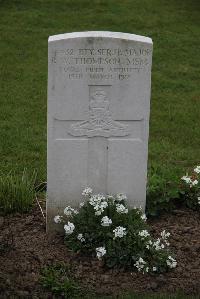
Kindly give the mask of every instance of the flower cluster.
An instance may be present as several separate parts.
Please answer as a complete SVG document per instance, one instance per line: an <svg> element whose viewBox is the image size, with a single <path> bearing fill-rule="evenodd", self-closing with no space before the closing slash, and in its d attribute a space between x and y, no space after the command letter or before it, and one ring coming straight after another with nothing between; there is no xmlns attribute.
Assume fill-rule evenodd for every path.
<svg viewBox="0 0 200 299"><path fill-rule="evenodd" d="M94 206L94 207L101 204L101 203L105 201L105 196L101 194L96 194L98 195L92 195L89 199L89 201L90 205Z"/></svg>
<svg viewBox="0 0 200 299"><path fill-rule="evenodd" d="M110 226L112 224L112 220L107 217L109 216L104 216L101 220L101 225L104 226Z"/></svg>
<svg viewBox="0 0 200 299"><path fill-rule="evenodd" d="M148 250L152 247L154 243L153 244L152 240L148 240L146 243L146 247Z"/></svg>
<svg viewBox="0 0 200 299"><path fill-rule="evenodd" d="M154 247L156 251L158 251L164 249L165 245L162 243L161 242L160 238L159 238L154 242L153 242L152 246Z"/></svg>
<svg viewBox="0 0 200 299"><path fill-rule="evenodd" d="M85 242L85 238L84 238L82 233L79 233L77 237L78 240L82 242Z"/></svg>
<svg viewBox="0 0 200 299"><path fill-rule="evenodd" d="M194 168L194 173L195 171L198 175L200 172L200 166L196 166L196 168Z"/></svg>
<svg viewBox="0 0 200 299"><path fill-rule="evenodd" d="M196 179L192 179L192 178L188 176L184 176L181 178L187 185L188 183L191 189L192 187L197 185L198 184L198 180Z"/></svg>
<svg viewBox="0 0 200 299"><path fill-rule="evenodd" d="M147 219L146 215L144 213L141 217L142 220L146 221Z"/></svg>
<svg viewBox="0 0 200 299"><path fill-rule="evenodd" d="M81 194L86 198L80 205L79 211L69 206L66 207L62 216L58 215L54 217L54 222L58 224L63 224L65 233L65 242L70 249L84 253L90 253L96 256L99 260L103 260L108 267L123 266L131 267L143 273L154 272L160 273L168 268L174 268L177 263L167 248L169 244L168 239L171 234L163 230L159 239L153 239L148 230L148 226L146 223L147 218L141 207L139 208L128 209L125 200L127 199L126 195L120 193L115 196L113 195L93 194L91 188L87 187Z"/></svg>
<svg viewBox="0 0 200 299"><path fill-rule="evenodd" d="M166 262L169 268L175 268L177 266L177 262L173 257L169 256L168 255L168 260L167 258Z"/></svg>
<svg viewBox="0 0 200 299"><path fill-rule="evenodd" d="M169 236L170 238L170 233L165 231L164 229L161 233L161 237L163 241L165 244L165 245L169 246L170 245L168 241Z"/></svg>
<svg viewBox="0 0 200 299"><path fill-rule="evenodd" d="M150 239L148 239L146 243L146 247L148 250L152 248L153 248L157 251L161 250L165 248L165 246L169 246L170 245L168 241L168 236L169 238L170 234L168 231L167 234L165 230L161 232L161 238L157 238L157 239L153 241ZM148 232L143 231L138 234L143 238L141 239L144 239L150 236L148 233Z"/></svg>
<svg viewBox="0 0 200 299"><path fill-rule="evenodd" d="M67 216L71 216L74 214L72 213L77 214L78 214L78 211L74 209L69 206L67 206L64 210L64 214Z"/></svg>
<svg viewBox="0 0 200 299"><path fill-rule="evenodd" d="M100 259L106 254L106 250L105 247L100 247L96 248L96 250L97 258Z"/></svg>
<svg viewBox="0 0 200 299"><path fill-rule="evenodd" d="M200 166L196 166L193 170L193 174L189 176L188 174L183 176L181 179L184 183L188 184L190 188L194 187L194 186L198 185L199 182L198 175L200 172Z"/></svg>
<svg viewBox="0 0 200 299"><path fill-rule="evenodd" d="M122 204L116 204L116 211L121 214L127 214L128 213L128 209Z"/></svg>
<svg viewBox="0 0 200 299"><path fill-rule="evenodd" d="M86 197L90 195L91 193L92 195L93 190L89 187L87 187L83 190L82 195Z"/></svg>
<svg viewBox="0 0 200 299"><path fill-rule="evenodd" d="M81 202L79 206L80 206L81 209L83 207L85 203L83 202Z"/></svg>
<svg viewBox="0 0 200 299"><path fill-rule="evenodd" d="M54 222L57 223L57 224L62 222L62 217L60 215L56 215L54 218Z"/></svg>
<svg viewBox="0 0 200 299"><path fill-rule="evenodd" d="M68 235L72 234L75 228L74 224L68 221L68 223L64 225L64 229L67 236Z"/></svg>
<svg viewBox="0 0 200 299"><path fill-rule="evenodd" d="M182 202L186 204L189 208L195 209L199 209L200 207L200 166L196 166L193 170L191 174L192 175L185 174L181 179L182 183L181 186L180 195L182 199Z"/></svg>
<svg viewBox="0 0 200 299"><path fill-rule="evenodd" d="M140 235L141 239L145 239L145 238L150 236L149 232L147 230L143 230L139 232L139 237Z"/></svg>
<svg viewBox="0 0 200 299"><path fill-rule="evenodd" d="M143 260L144 259L140 257L136 262L134 265L138 270L140 273L140 271L145 270L147 273L149 271L149 267L146 267L145 269L146 262Z"/></svg>
<svg viewBox="0 0 200 299"><path fill-rule="evenodd" d="M121 238L127 234L126 229L126 228L119 226L117 227L113 230L114 234L114 239L118 237L119 238Z"/></svg>
<svg viewBox="0 0 200 299"><path fill-rule="evenodd" d="M100 216L104 211L106 207L107 209L108 204L106 200L105 202L105 196L100 194L96 194L98 195L92 195L89 200L90 205L92 205L95 211L95 215L98 216Z"/></svg>

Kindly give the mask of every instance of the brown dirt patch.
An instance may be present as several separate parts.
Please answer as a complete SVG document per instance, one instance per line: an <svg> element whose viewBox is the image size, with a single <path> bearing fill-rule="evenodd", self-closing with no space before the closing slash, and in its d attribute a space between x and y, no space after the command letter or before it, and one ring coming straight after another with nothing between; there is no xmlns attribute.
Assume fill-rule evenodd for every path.
<svg viewBox="0 0 200 299"><path fill-rule="evenodd" d="M82 257L69 251L63 243L63 238L58 236L52 240L48 239L45 230L45 223L41 213L37 205L35 205L31 212L23 215L19 214L0 218L0 298L51 298L51 295L43 289L39 282L40 272L44 266L59 263L73 264L75 275L80 282L88 288L95 289L97 294L112 295L117 295L126 291L133 291L137 293L172 293L180 291L186 294L200 294L200 216L198 212L194 212L188 209L174 211L171 215L164 215L159 218L149 221L153 233L158 236L163 229L171 233L171 248L176 256L178 264L177 268L165 274L153 276L116 270L105 270L97 260L86 257Z"/></svg>

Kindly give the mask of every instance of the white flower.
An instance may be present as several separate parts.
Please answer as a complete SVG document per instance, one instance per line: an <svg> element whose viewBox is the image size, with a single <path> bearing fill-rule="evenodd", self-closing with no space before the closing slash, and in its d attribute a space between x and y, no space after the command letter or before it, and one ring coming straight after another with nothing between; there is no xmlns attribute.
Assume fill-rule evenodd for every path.
<svg viewBox="0 0 200 299"><path fill-rule="evenodd" d="M85 238L84 238L82 233L80 233L79 235L78 233L77 239L81 241L82 242L86 241L85 240Z"/></svg>
<svg viewBox="0 0 200 299"><path fill-rule="evenodd" d="M148 274L149 271L149 267L146 267L145 270Z"/></svg>
<svg viewBox="0 0 200 299"><path fill-rule="evenodd" d="M106 226L110 226L112 224L112 220L107 217L109 216L104 216L101 220L101 225L105 227Z"/></svg>
<svg viewBox="0 0 200 299"><path fill-rule="evenodd" d="M71 208L72 207L68 206L64 209L64 214L68 216L71 216L72 214Z"/></svg>
<svg viewBox="0 0 200 299"><path fill-rule="evenodd" d="M105 208L107 208L108 204L105 200L105 197L102 195L94 195L94 197L93 195L89 201L89 203L93 206L95 211L95 215L99 216L100 215L103 213Z"/></svg>
<svg viewBox="0 0 200 299"><path fill-rule="evenodd" d="M96 216L100 216L102 213L102 211L100 210L96 211L95 214Z"/></svg>
<svg viewBox="0 0 200 299"><path fill-rule="evenodd" d="M152 269L155 273L157 271L157 267L153 267Z"/></svg>
<svg viewBox="0 0 200 299"><path fill-rule="evenodd" d="M72 216L73 212L75 214L78 214L78 211L74 209L69 206L67 206L64 210L64 214L67 216Z"/></svg>
<svg viewBox="0 0 200 299"><path fill-rule="evenodd" d="M170 233L165 231L164 229L161 233L161 237L167 246L171 245L170 244L167 239L168 239L168 238L170 235Z"/></svg>
<svg viewBox="0 0 200 299"><path fill-rule="evenodd" d="M81 202L79 206L80 206L81 209L83 207L85 203L83 202Z"/></svg>
<svg viewBox="0 0 200 299"><path fill-rule="evenodd" d="M57 223L61 223L62 219L62 217L58 215L54 217L54 222Z"/></svg>
<svg viewBox="0 0 200 299"><path fill-rule="evenodd" d="M86 197L92 194L93 190L89 187L87 187L83 190L82 195Z"/></svg>
<svg viewBox="0 0 200 299"><path fill-rule="evenodd" d="M141 213L141 209L135 206L132 208L137 211L136 212L139 216ZM142 220L142 215L141 218Z"/></svg>
<svg viewBox="0 0 200 299"><path fill-rule="evenodd" d="M153 248L154 246L156 251L163 249L164 249L165 245L164 247L164 244L161 244L161 241L159 237L153 244Z"/></svg>
<svg viewBox="0 0 200 299"><path fill-rule="evenodd" d="M101 201L101 205L100 203L101 208L105 209L108 205L109 204L105 201L103 201L102 203Z"/></svg>
<svg viewBox="0 0 200 299"><path fill-rule="evenodd" d="M170 235L170 233L165 231L164 229L161 233L162 240L163 239L167 239Z"/></svg>
<svg viewBox="0 0 200 299"><path fill-rule="evenodd" d="M122 193L118 193L116 196L116 201L118 201L127 200L127 196L126 195Z"/></svg>
<svg viewBox="0 0 200 299"><path fill-rule="evenodd" d="M106 254L106 250L105 247L98 247L97 249L96 247L97 258L100 259Z"/></svg>
<svg viewBox="0 0 200 299"><path fill-rule="evenodd" d="M146 223L147 218L145 214L144 213L141 217L141 219L145 221Z"/></svg>
<svg viewBox="0 0 200 299"><path fill-rule="evenodd" d="M135 261L137 262L133 265L139 270L137 271L141 271L144 267L146 263L141 257L137 260L139 261Z"/></svg>
<svg viewBox="0 0 200 299"><path fill-rule="evenodd" d="M151 235L149 233L147 230L143 230L141 231L138 233L140 237L141 235L142 240L143 239Z"/></svg>
<svg viewBox="0 0 200 299"><path fill-rule="evenodd" d="M187 184L191 184L192 182L191 178L188 176L184 176L180 179L186 182Z"/></svg>
<svg viewBox="0 0 200 299"><path fill-rule="evenodd" d="M103 195L99 194L95 195L93 195L89 200L90 205L95 206L101 203L102 200L105 200L105 197Z"/></svg>
<svg viewBox="0 0 200 299"><path fill-rule="evenodd" d="M64 229L66 234L68 235L72 234L75 228L74 224L68 221L68 224L64 225Z"/></svg>
<svg viewBox="0 0 200 299"><path fill-rule="evenodd" d="M181 179L186 183L190 185L190 189L191 188L196 185L198 184L198 180L194 179L196 180L192 180L191 177L187 176L183 176Z"/></svg>
<svg viewBox="0 0 200 299"><path fill-rule="evenodd" d="M128 212L128 210L124 205L120 204L116 204L116 211L121 214L127 214Z"/></svg>
<svg viewBox="0 0 200 299"><path fill-rule="evenodd" d="M198 184L198 180L193 180L195 181L192 181L191 185L194 186Z"/></svg>
<svg viewBox="0 0 200 299"><path fill-rule="evenodd" d="M94 210L99 210L100 208L100 206L101 205L97 204L94 206Z"/></svg>
<svg viewBox="0 0 200 299"><path fill-rule="evenodd" d="M169 268L175 268L177 265L177 261L173 258L170 256L168 256L168 260L167 258L166 262Z"/></svg>
<svg viewBox="0 0 200 299"><path fill-rule="evenodd" d="M126 229L126 228L120 226L116 227L113 231L115 236L114 235L114 239L118 237L121 238L127 234Z"/></svg>
<svg viewBox="0 0 200 299"><path fill-rule="evenodd" d="M150 240L149 240L146 245L146 248L149 249L150 249L150 246L154 243Z"/></svg>
<svg viewBox="0 0 200 299"><path fill-rule="evenodd" d="M195 167L194 172L199 173L200 173L200 166L196 166L196 169Z"/></svg>
<svg viewBox="0 0 200 299"><path fill-rule="evenodd" d="M198 197L197 199L198 201L199 206L200 204L200 197Z"/></svg>

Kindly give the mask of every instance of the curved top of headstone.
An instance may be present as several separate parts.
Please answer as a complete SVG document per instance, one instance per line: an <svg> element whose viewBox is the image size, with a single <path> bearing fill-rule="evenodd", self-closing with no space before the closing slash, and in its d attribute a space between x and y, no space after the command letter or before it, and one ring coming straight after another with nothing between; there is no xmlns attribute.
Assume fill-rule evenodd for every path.
<svg viewBox="0 0 200 299"><path fill-rule="evenodd" d="M115 39L132 40L140 42L152 44L153 43L151 38L143 36L127 33L118 32L100 31L88 31L84 32L75 32L62 34L50 36L48 41L51 42L67 39L82 38L89 38L93 37L98 38L111 38Z"/></svg>

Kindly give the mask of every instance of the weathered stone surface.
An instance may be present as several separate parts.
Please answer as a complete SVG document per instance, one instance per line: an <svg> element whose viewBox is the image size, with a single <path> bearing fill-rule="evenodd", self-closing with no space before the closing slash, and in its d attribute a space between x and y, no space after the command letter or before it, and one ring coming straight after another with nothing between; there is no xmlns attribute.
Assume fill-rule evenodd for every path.
<svg viewBox="0 0 200 299"><path fill-rule="evenodd" d="M123 192L127 194L129 206L145 206L149 123L151 74L152 42L150 38L125 33L103 32L81 32L50 36L49 41L48 107L48 195L47 206L48 226L49 230L54 229L53 218L56 214L60 213L67 204L77 208L81 199L81 192L84 187L89 186L93 188L94 192L109 193L113 194Z"/></svg>

